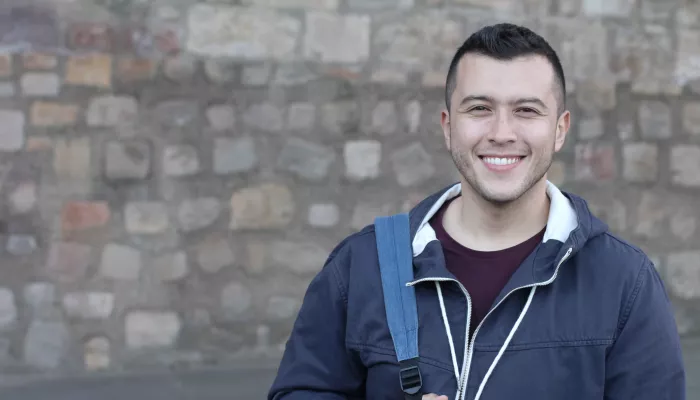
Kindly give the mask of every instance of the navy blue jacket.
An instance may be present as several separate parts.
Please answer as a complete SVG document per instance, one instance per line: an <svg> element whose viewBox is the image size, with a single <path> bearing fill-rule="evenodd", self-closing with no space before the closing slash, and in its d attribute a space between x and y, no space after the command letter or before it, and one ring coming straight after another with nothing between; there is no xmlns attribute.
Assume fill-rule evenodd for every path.
<svg viewBox="0 0 700 400"><path fill-rule="evenodd" d="M521 265L504 288L476 332L474 342L466 344L470 307L469 295L445 266L441 246L427 221L445 200L461 193L459 183L424 200L410 212L419 331L420 368L424 392L446 395L451 399L474 399L481 388L481 400L534 399L685 400L685 374L674 316L662 280L648 257L638 248L609 233L607 226L593 215L582 198L561 191L548 182L551 209L544 240ZM404 400L393 344L386 321L373 225L345 239L333 250L323 268L311 282L296 321L268 399L369 399Z"/></svg>

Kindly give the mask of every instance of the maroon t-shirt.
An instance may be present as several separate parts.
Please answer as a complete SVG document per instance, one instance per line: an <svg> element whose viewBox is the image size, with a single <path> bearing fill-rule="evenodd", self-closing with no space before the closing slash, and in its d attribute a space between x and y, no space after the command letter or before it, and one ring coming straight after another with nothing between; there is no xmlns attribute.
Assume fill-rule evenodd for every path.
<svg viewBox="0 0 700 400"><path fill-rule="evenodd" d="M429 221L442 245L447 268L463 285L471 297L472 309L470 327L470 337L490 309L497 296L520 265L542 240L546 228L528 240L510 248L496 251L477 251L466 247L457 242L446 232L442 223L444 213L452 199L444 204L441 208Z"/></svg>

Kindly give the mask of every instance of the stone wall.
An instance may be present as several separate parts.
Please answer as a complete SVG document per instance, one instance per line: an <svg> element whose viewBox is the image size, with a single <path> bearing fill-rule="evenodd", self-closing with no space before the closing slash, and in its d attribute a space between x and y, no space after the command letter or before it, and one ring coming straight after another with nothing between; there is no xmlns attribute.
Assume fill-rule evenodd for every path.
<svg viewBox="0 0 700 400"><path fill-rule="evenodd" d="M456 48L474 29L503 19L528 25L547 37L561 54L569 81L569 102L575 122L566 147L553 166L551 180L586 197L613 230L647 250L656 261L676 305L679 328L684 336L700 335L700 92L700 8L695 2L676 0L235 0L200 2L192 0L3 0L0 10L0 208L3 232L0 274L0 371L64 373L227 363L279 354L308 283L338 240L371 222L374 215L408 209L419 199L458 179L443 143L438 122L447 63Z"/></svg>

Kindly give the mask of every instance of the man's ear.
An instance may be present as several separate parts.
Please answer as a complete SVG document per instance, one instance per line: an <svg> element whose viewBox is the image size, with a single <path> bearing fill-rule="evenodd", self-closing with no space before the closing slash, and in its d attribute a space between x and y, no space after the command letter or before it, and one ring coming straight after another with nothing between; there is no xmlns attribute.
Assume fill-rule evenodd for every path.
<svg viewBox="0 0 700 400"><path fill-rule="evenodd" d="M441 125L443 133L445 144L447 149L450 150L451 147L450 134L451 129L449 112L447 109L443 109L441 113Z"/></svg>
<svg viewBox="0 0 700 400"><path fill-rule="evenodd" d="M558 152L563 146L570 128L570 119L571 115L569 111L565 110L559 118L557 124L555 138L555 152Z"/></svg>

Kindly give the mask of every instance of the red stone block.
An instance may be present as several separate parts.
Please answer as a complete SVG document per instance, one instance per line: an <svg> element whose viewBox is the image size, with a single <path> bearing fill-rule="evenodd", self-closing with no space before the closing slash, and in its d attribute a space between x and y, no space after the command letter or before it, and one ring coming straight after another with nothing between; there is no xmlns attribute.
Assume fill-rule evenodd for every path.
<svg viewBox="0 0 700 400"><path fill-rule="evenodd" d="M113 48L113 38L114 32L112 28L105 24L87 23L75 23L70 26L68 30L68 42L70 47L74 49L94 50L104 52L110 52Z"/></svg>
<svg viewBox="0 0 700 400"><path fill-rule="evenodd" d="M61 220L62 231L67 232L85 230L100 227L106 225L110 218L110 210L106 202L73 201L65 204L62 211Z"/></svg>
<svg viewBox="0 0 700 400"><path fill-rule="evenodd" d="M575 151L575 176L577 180L584 181L609 181L615 179L617 172L615 150L614 145L604 144L594 144L588 143L586 144L577 144Z"/></svg>

